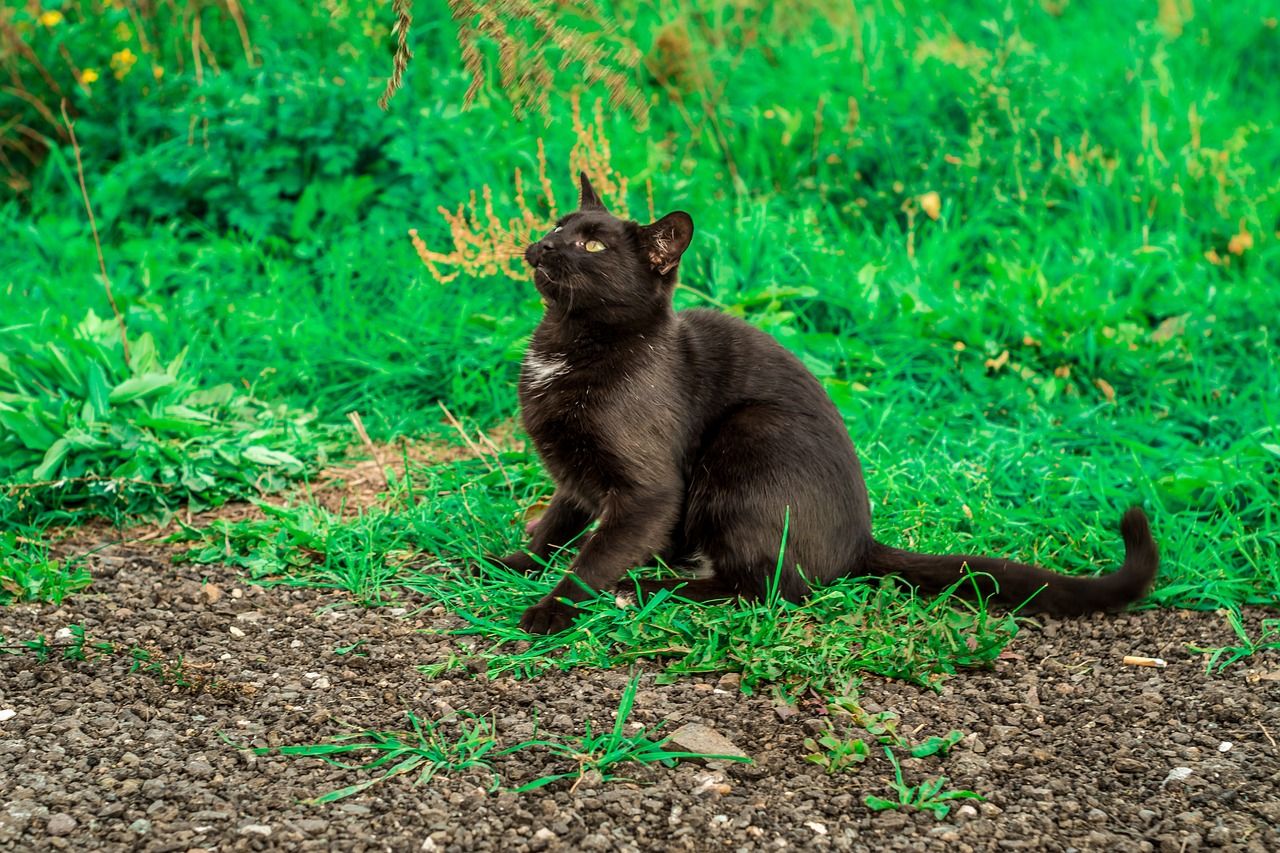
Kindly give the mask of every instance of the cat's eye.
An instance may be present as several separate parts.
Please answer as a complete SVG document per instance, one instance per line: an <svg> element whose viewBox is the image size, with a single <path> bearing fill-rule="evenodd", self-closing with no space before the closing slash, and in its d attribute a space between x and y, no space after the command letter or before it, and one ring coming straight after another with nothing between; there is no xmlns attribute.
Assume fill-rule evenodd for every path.
<svg viewBox="0 0 1280 853"><path fill-rule="evenodd" d="M588 252L596 253L605 251L606 247L603 243L597 240L588 240L584 245L584 249Z"/></svg>

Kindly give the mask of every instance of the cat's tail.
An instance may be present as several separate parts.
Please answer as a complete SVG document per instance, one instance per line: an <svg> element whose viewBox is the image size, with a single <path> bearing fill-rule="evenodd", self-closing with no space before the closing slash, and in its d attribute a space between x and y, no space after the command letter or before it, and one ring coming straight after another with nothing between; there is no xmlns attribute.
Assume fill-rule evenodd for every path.
<svg viewBox="0 0 1280 853"><path fill-rule="evenodd" d="M1006 605L1016 606L1030 599L1027 610L1062 615L1074 615L1096 611L1117 609L1141 597L1151 586L1159 566L1159 554L1146 514L1135 506L1123 515L1120 527L1125 547L1125 559L1119 570L1099 577L1077 577L1058 574L1040 567L984 556L918 554L874 543L868 557L868 568L875 574L898 574L911 583L928 591L939 591L964 577L967 569L974 573L972 580L957 587L958 594L971 596L977 593Z"/></svg>

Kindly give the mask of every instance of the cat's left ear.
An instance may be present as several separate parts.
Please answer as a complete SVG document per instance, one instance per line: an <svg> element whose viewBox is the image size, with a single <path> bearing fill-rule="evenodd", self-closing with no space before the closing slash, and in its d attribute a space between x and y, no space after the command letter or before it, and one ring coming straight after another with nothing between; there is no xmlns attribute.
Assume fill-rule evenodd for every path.
<svg viewBox="0 0 1280 853"><path fill-rule="evenodd" d="M591 184L585 172L580 172L580 201L579 208L582 210L594 209L605 210L604 206Z"/></svg>
<svg viewBox="0 0 1280 853"><path fill-rule="evenodd" d="M693 223L690 215L682 211L676 211L668 214L652 224L639 227L640 242L648 261L653 269L661 275L666 275L676 268L683 253L689 247L693 234Z"/></svg>

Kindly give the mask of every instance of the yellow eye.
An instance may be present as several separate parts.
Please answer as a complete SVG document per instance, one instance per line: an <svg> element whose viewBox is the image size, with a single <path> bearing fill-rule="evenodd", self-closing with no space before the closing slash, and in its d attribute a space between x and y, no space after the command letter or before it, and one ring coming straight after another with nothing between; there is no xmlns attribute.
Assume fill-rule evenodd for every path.
<svg viewBox="0 0 1280 853"><path fill-rule="evenodd" d="M597 240L589 240L583 245L586 251L594 253L605 251L606 247L603 243Z"/></svg>

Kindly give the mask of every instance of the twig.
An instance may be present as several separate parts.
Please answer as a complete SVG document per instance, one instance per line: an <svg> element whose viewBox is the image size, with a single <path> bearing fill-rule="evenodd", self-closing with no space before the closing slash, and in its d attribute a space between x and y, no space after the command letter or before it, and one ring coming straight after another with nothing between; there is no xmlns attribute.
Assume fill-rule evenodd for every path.
<svg viewBox="0 0 1280 853"><path fill-rule="evenodd" d="M89 220L99 263L105 292L114 315L120 327L123 355L126 366L130 366L130 355L125 321L116 303L107 271L94 215L87 190L79 145L74 130L74 126L68 116L66 98L61 100L61 115L70 137L76 162L79 184Z"/></svg>
<svg viewBox="0 0 1280 853"><path fill-rule="evenodd" d="M514 498L514 488L503 463L500 449L483 430L477 432L481 441L490 449L494 456L495 461L501 470L512 494Z"/></svg>
<svg viewBox="0 0 1280 853"><path fill-rule="evenodd" d="M85 476L62 478L56 480L36 481L28 483L6 483L0 486L5 493L11 495L16 492L48 487L56 487L72 483L85 483L104 482L126 484L146 485L163 490L171 490L175 484L158 483L143 479L86 475Z"/></svg>
<svg viewBox="0 0 1280 853"><path fill-rule="evenodd" d="M362 442L370 452L377 464L386 491L391 492L391 484L386 472L386 467L379 452L366 431L359 413L353 410L347 414L348 419L352 424Z"/></svg>
<svg viewBox="0 0 1280 853"><path fill-rule="evenodd" d="M450 423L460 435L470 450L492 471L494 467L488 460L484 451L472 440L463 427L446 406L443 401L438 401L439 406ZM513 484L503 465L499 464L498 469L503 476L509 488L514 488Z"/></svg>

